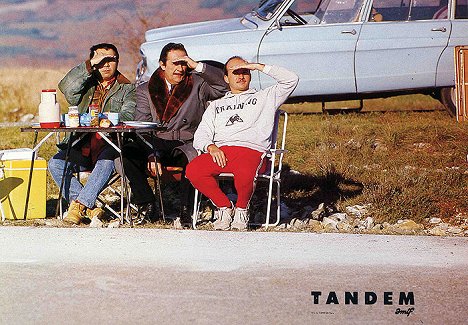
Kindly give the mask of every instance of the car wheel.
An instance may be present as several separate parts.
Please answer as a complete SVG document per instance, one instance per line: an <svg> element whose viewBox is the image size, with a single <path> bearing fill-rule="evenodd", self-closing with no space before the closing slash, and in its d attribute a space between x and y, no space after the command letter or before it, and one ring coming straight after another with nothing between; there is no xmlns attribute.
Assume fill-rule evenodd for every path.
<svg viewBox="0 0 468 325"><path fill-rule="evenodd" d="M457 113L456 110L456 100L455 87L445 87L440 90L440 100L441 102L445 107L449 114L453 117L455 117Z"/></svg>

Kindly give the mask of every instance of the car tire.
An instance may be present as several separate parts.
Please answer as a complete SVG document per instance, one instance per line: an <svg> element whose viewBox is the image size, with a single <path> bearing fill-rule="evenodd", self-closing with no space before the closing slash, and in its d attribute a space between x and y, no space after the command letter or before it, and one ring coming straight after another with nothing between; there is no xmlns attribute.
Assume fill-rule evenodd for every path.
<svg viewBox="0 0 468 325"><path fill-rule="evenodd" d="M455 87L445 87L440 90L440 100L449 114L453 117L456 117L457 112L456 111L456 102Z"/></svg>

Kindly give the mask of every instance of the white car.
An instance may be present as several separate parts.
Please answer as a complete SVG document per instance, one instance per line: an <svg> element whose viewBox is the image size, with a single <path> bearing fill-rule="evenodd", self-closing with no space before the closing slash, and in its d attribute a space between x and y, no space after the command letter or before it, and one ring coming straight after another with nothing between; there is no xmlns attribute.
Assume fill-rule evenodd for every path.
<svg viewBox="0 0 468 325"><path fill-rule="evenodd" d="M211 60L223 63L232 55L239 55L249 61L280 65L296 72L300 77L299 85L291 96L292 101L321 101L380 97L408 93L424 93L440 99L451 114L455 113L454 78L454 47L458 45L468 45L468 0L262 0L256 9L240 18L211 21L160 28L146 31L146 41L141 46L142 59L137 72L137 79L146 80L159 65L158 60L162 47L169 42L183 43L190 56L197 60ZM263 74L257 73L252 76L253 87L262 88L269 86L273 81Z"/></svg>

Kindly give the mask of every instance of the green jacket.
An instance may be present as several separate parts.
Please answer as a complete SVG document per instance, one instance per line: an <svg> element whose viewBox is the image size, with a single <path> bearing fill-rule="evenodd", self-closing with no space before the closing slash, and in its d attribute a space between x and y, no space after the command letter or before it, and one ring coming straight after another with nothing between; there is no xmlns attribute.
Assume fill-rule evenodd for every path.
<svg viewBox="0 0 468 325"><path fill-rule="evenodd" d="M64 95L69 104L74 106L78 106L79 113L86 113L91 102L97 81L91 68L90 61L88 60L70 70L60 82L58 86L60 90ZM120 120L123 121L133 120L136 106L135 87L127 78L118 72L117 80L109 91L103 104L103 112L116 112L120 113Z"/></svg>

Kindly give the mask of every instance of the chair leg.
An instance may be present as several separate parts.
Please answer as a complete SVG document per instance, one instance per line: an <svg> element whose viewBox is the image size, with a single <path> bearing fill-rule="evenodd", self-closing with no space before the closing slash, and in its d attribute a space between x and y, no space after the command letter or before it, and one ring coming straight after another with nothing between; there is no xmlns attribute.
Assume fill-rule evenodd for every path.
<svg viewBox="0 0 468 325"><path fill-rule="evenodd" d="M166 221L165 219L164 204L162 195L161 184L161 179L158 173L157 173L155 177L153 177L153 180L155 184L155 190L158 192L157 195L159 199L159 202L160 212L164 223Z"/></svg>
<svg viewBox="0 0 468 325"><path fill-rule="evenodd" d="M279 224L281 215L281 186L279 181L276 182L277 186L277 216L276 221L273 225L273 226L277 226Z"/></svg>
<svg viewBox="0 0 468 325"><path fill-rule="evenodd" d="M196 229L197 219L198 219L199 207L199 192L195 187L194 196L193 212L192 217L192 225L194 230Z"/></svg>
<svg viewBox="0 0 468 325"><path fill-rule="evenodd" d="M268 229L270 220L271 208L272 193L273 187L273 178L270 178L269 181L269 185L267 201L267 207L265 225L264 223L265 229Z"/></svg>

